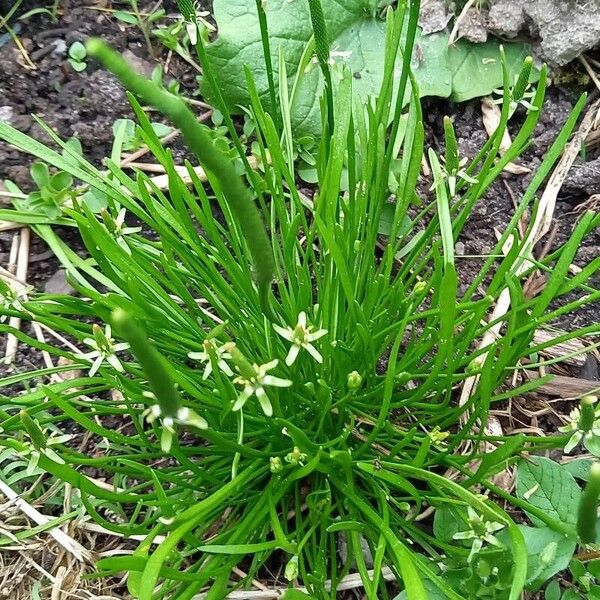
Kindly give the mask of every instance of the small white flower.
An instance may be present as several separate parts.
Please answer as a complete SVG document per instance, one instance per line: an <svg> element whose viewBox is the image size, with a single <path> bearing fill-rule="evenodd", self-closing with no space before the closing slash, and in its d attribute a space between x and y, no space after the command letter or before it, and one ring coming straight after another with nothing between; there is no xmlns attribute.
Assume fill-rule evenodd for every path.
<svg viewBox="0 0 600 600"><path fill-rule="evenodd" d="M323 359L321 355L312 343L327 334L327 330L323 329L312 331L315 327L306 325L306 312L301 312L298 317L298 321L295 327L283 327L273 324L275 331L285 339L291 342L292 346L285 360L286 366L291 366L296 359L301 349L305 349L318 363L322 363Z"/></svg>
<svg viewBox="0 0 600 600"><path fill-rule="evenodd" d="M442 431L439 426L435 426L428 434L432 445L438 449L442 450L446 447L447 443L445 440L449 437L450 433L447 431Z"/></svg>
<svg viewBox="0 0 600 600"><path fill-rule="evenodd" d="M558 431L565 433L573 432L564 448L564 453L568 454L582 441L588 441L594 438L600 438L600 406L594 410L596 419L595 419L592 427L589 431L585 431L580 428L581 413L579 408L575 408L571 411L569 416L570 420L566 425L558 428Z"/></svg>
<svg viewBox="0 0 600 600"><path fill-rule="evenodd" d="M296 446L294 446L293 450L285 456L285 461L293 465L303 465L307 458L307 454L300 451L300 449Z"/></svg>
<svg viewBox="0 0 600 600"><path fill-rule="evenodd" d="M444 177L447 178L450 196L454 198L456 191L456 185L458 180L461 179L472 184L477 184L479 180L467 174L465 167L468 161L467 157L464 157L459 161L458 168L448 171L445 165L441 165ZM430 191L434 190L437 184L434 182L430 189ZM442 156L442 160L444 161L446 157Z"/></svg>
<svg viewBox="0 0 600 600"><path fill-rule="evenodd" d="M118 213L116 218L113 218L106 209L102 210L101 214L104 225L122 249L129 254L131 254L131 250L124 238L128 235L140 232L143 227L133 227L125 226L126 208L121 208Z"/></svg>
<svg viewBox="0 0 600 600"><path fill-rule="evenodd" d="M203 375L203 380L206 380L212 372L213 368L213 362L211 359L211 353L214 354L214 357L218 366L224 373L230 377L234 374L232 370L226 361L227 360L231 359L231 355L225 350L223 346L220 347L216 345L212 339L206 339L203 343L204 350L199 352L190 352L186 355L191 359L198 360L206 363Z"/></svg>
<svg viewBox="0 0 600 600"><path fill-rule="evenodd" d="M484 542L499 547L503 547L502 543L493 535L504 528L504 524L496 522L486 521L476 513L472 507L467 506L469 529L454 534L452 539L459 540L473 540L471 551L468 558L469 564L473 558L481 549Z"/></svg>
<svg viewBox="0 0 600 600"><path fill-rule="evenodd" d="M327 63L332 67L336 65L336 59L341 59L342 61L346 61L353 55L351 50L344 51L338 50L336 46L335 48L330 51L329 56ZM312 57L312 64L318 64L318 59L316 55Z"/></svg>
<svg viewBox="0 0 600 600"><path fill-rule="evenodd" d="M210 11L200 11L199 3L195 3L194 8L194 14L191 21L186 21L186 29L191 43L194 47L197 43L197 28L200 26L204 26L208 31L213 32L217 29L204 17L210 16Z"/></svg>
<svg viewBox="0 0 600 600"><path fill-rule="evenodd" d="M200 429L208 429L208 422L195 411L188 407L183 407L179 408L174 416L162 416L162 410L158 404L153 404L142 413L148 423L151 423L160 418L162 429L160 442L163 452L169 452L176 432L175 426L178 425L194 427ZM147 397L152 397L156 400L155 395L149 392L143 394Z"/></svg>
<svg viewBox="0 0 600 600"><path fill-rule="evenodd" d="M129 349L129 344L124 342L118 343L114 343L110 325L106 325L104 333L96 323L93 327L93 338L87 338L82 341L94 350L80 355L85 359L91 361L92 365L89 372L89 377L94 376L104 361L107 361L113 368L119 372L123 372L123 367L116 355L117 352L123 351Z"/></svg>
<svg viewBox="0 0 600 600"><path fill-rule="evenodd" d="M351 50L344 51L339 49L336 47L330 51L329 56L327 62L328 64L336 74L340 75L341 71L340 71L338 63L347 61L351 58L352 54ZM309 72L319 61L316 55L314 55L308 64L304 72Z"/></svg>
<svg viewBox="0 0 600 600"><path fill-rule="evenodd" d="M125 224L126 208L121 208L117 216L114 221L115 228L114 233L117 236L124 236L130 234L137 233L143 230L141 226L135 227L124 226Z"/></svg>
<svg viewBox="0 0 600 600"><path fill-rule="evenodd" d="M273 376L266 374L277 366L279 361L276 359L262 365L253 364L251 368L253 369L253 373L250 377L239 376L234 379L234 383L243 386L243 390L239 395L233 407L233 411L237 411L241 409L252 395L255 395L259 402L263 411L266 416L272 416L273 412L271 403L264 388L265 386L284 387L288 387L292 385L292 381Z"/></svg>

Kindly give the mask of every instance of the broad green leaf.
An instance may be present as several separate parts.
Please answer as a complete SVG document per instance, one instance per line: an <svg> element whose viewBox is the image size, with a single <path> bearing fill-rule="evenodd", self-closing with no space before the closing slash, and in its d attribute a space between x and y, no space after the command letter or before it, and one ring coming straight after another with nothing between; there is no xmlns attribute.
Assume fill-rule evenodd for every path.
<svg viewBox="0 0 600 600"><path fill-rule="evenodd" d="M49 170L47 164L40 162L34 162L30 168L30 173L32 178L36 184L40 189L48 184L50 180Z"/></svg>
<svg viewBox="0 0 600 600"><path fill-rule="evenodd" d="M555 580L548 584L545 590L544 596L544 600L560 600L561 594L561 590L559 582Z"/></svg>
<svg viewBox="0 0 600 600"><path fill-rule="evenodd" d="M459 43L448 49L448 60L449 68L452 74L452 92L450 97L453 101L462 102L476 97L488 95L494 89L502 86L502 81L499 45L497 41L489 41L481 44ZM509 74L514 75L518 74L527 53L524 46L517 44L503 44Z"/></svg>
<svg viewBox="0 0 600 600"><path fill-rule="evenodd" d="M550 517L564 524L575 524L577 519L577 509L581 493L580 489L572 475L558 463L547 458L532 455L528 460L521 460L518 465L516 493L518 497L526 500L534 506L542 510ZM532 522L536 525L542 527L543 523L535 517L530 515Z"/></svg>
<svg viewBox="0 0 600 600"><path fill-rule="evenodd" d="M440 590L434 584L428 580L424 580L424 584L429 600L446 600L446 595ZM400 594L396 596L393 600L407 600L408 596L406 590L403 590Z"/></svg>
<svg viewBox="0 0 600 600"><path fill-rule="evenodd" d="M588 481L589 477L589 472L590 468L594 461L591 459L583 458L574 460L562 464L563 468L576 478L584 481Z"/></svg>
<svg viewBox="0 0 600 600"><path fill-rule="evenodd" d="M452 543L454 534L463 531L467 528L467 524L459 519L453 511L449 507L442 506L436 510L434 515L433 530L435 537L443 542Z"/></svg>
<svg viewBox="0 0 600 600"><path fill-rule="evenodd" d="M73 69L77 72L81 72L85 70L87 65L85 62L83 62L73 59L69 58L68 61Z"/></svg>
<svg viewBox="0 0 600 600"><path fill-rule="evenodd" d="M389 203L383 206L381 213L379 225L378 229L378 233L382 235L389 236L392 231L396 205ZM398 236L403 235L410 229L410 218L404 214L402 224L398 230Z"/></svg>
<svg viewBox="0 0 600 600"><path fill-rule="evenodd" d="M83 194L82 199L93 213L100 212L101 209L106 208L108 204L107 195L100 191L95 189L91 189Z"/></svg>
<svg viewBox="0 0 600 600"><path fill-rule="evenodd" d="M68 56L76 61L82 61L86 58L87 54L85 47L81 42L75 41L70 47L68 51Z"/></svg>
<svg viewBox="0 0 600 600"><path fill-rule="evenodd" d="M118 10L113 13L114 18L125 23L135 25L137 24L137 19L135 15L126 11Z"/></svg>
<svg viewBox="0 0 600 600"><path fill-rule="evenodd" d="M421 96L439 96L461 101L490 93L502 85L502 72L498 42L492 41L479 45L460 40L453 46L448 46L449 34L445 32L424 36L418 29L412 65ZM334 80L338 81L344 64L353 74L353 89L363 100L378 93L383 76L385 40L385 27L381 8L390 2L369 0L321 0L329 34ZM244 72L245 64L250 68L262 99L268 104L268 84L255 0L214 0L213 9L218 28L218 38L206 47L212 68L217 73L222 94L231 109L250 104ZM268 0L266 7L276 85L278 80L278 56L281 48L290 82L294 79L304 50L312 35L307 1ZM322 85L320 72L316 64L311 63L303 77L292 108L292 123L295 135L318 134L320 130L319 91ZM510 77L518 72L527 52L522 44L508 43L504 45ZM202 86L203 93L210 98L210 92L204 80Z"/></svg>
<svg viewBox="0 0 600 600"><path fill-rule="evenodd" d="M528 589L536 591L548 580L560 571L567 568L576 547L576 540L565 536L547 527L535 528L523 525L519 525L524 537L527 548L528 560L527 581Z"/></svg>

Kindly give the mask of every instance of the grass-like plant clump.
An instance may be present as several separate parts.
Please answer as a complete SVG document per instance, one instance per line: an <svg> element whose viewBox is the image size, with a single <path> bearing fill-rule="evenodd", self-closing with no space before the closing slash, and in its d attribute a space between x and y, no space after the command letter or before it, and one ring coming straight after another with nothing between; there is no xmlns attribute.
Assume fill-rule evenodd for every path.
<svg viewBox="0 0 600 600"><path fill-rule="evenodd" d="M3 283L1 314L43 324L55 345L2 324L0 330L64 360L58 366L10 375L0 385L20 392L2 400L2 459L10 458L21 479L41 475L37 494L59 480L79 491L80 509L106 529L142 539L132 555L101 559L96 566L101 576L127 571L129 592L140 600L163 599L220 598L283 565L278 577L296 588L299 580L312 598L335 598L338 584L349 572L358 572L368 598L390 598L386 573L394 576L402 598L518 598L531 576L523 530L493 497L515 505L564 539L577 539L575 526L496 486L491 480L524 451L564 445L572 433L547 438L492 435L486 427L491 406L536 387L544 379L515 388L507 384L516 366L545 347L532 339L538 328L600 296L587 282L600 265L597 259L572 274L569 269L583 237L600 222L597 215L583 215L570 240L539 262L532 255L532 226L520 237L519 224L528 210L535 212L538 191L560 157L585 103L582 97L520 200L512 219L475 277L460 284L453 248L473 209L506 166L525 149L539 117L547 82L544 68L521 126L508 149L499 152L508 121L524 94L532 62L526 61L516 85L506 73L499 128L471 162L461 160L451 120L445 120L445 156L424 149L423 115L409 67L419 7L416 1L386 11L385 74L379 95L367 107L353 102L353 74L344 70L331 81L327 32L316 0L310 1L318 60L325 77L317 184L312 195L296 184L289 89L282 56L272 88L275 111L262 107L250 70L246 74L260 167L252 168L219 92L218 81L198 35L198 54L232 139L226 149L180 100L132 72L126 63L99 40L88 41L86 52L113 72L128 90L139 124L139 136L169 175L169 188L163 192L141 171L132 178L117 166L124 137L118 133L106 171L99 171L46 127L62 154L1 123L0 137L79 181L55 221L78 229L89 256L81 258L39 216L28 219L64 263L77 296L25 294L26 290ZM190 163L184 179L137 100L159 109L177 126L205 171L206 181ZM537 269L547 277L544 289L532 298L523 291L525 278ZM418 194L417 185L425 155L435 180L430 194ZM87 451L67 438L76 430L90 433ZM106 207L95 213L89 198L102 199ZM586 495L587 506L597 499L596 483ZM597 324L562 339L599 331ZM74 379L60 376L77 368L85 373ZM93 475L100 472L111 486L101 485ZM402 107L406 89L412 90L410 104ZM399 52L404 68L395 73Z"/></svg>

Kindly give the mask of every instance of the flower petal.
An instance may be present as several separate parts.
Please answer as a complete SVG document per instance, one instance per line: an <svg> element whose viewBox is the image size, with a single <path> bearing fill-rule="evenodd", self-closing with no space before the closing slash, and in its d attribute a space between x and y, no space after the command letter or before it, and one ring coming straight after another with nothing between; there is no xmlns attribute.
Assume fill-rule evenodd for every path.
<svg viewBox="0 0 600 600"><path fill-rule="evenodd" d="M290 367L295 361L297 357L300 350L300 347L295 344L291 346L291 347L285 360L285 364Z"/></svg>
<svg viewBox="0 0 600 600"><path fill-rule="evenodd" d="M306 325L307 319L306 313L303 311L299 313L298 318L297 327L299 327L303 329L306 329Z"/></svg>
<svg viewBox="0 0 600 600"><path fill-rule="evenodd" d="M273 412L271 403L263 387L258 387L255 392L258 400L265 415L269 417L272 416Z"/></svg>
<svg viewBox="0 0 600 600"><path fill-rule="evenodd" d="M237 411L241 409L245 404L250 396L254 393L254 389L248 385L239 395L232 409L233 411Z"/></svg>
<svg viewBox="0 0 600 600"><path fill-rule="evenodd" d="M212 361L209 360L206 364L204 370L202 379L204 380L208 379L208 378L212 372Z"/></svg>
<svg viewBox="0 0 600 600"><path fill-rule="evenodd" d="M307 341L310 342L316 341L324 336L329 332L323 328L312 333L309 333L306 337Z"/></svg>
<svg viewBox="0 0 600 600"><path fill-rule="evenodd" d="M39 461L40 455L39 451L35 450L33 450L30 457L26 471L26 475L32 475L35 470L37 466Z"/></svg>
<svg viewBox="0 0 600 600"><path fill-rule="evenodd" d="M569 453L578 445L582 437L582 433L580 431L576 431L570 438L564 448L564 453L568 454Z"/></svg>
<svg viewBox="0 0 600 600"><path fill-rule="evenodd" d="M222 371L227 375L231 378L234 374L232 370L225 360L219 360L217 364L221 370Z"/></svg>
<svg viewBox="0 0 600 600"><path fill-rule="evenodd" d="M265 385L277 387L288 387L292 385L292 381L285 379L273 376L267 375L263 377L262 382Z"/></svg>
<svg viewBox="0 0 600 600"><path fill-rule="evenodd" d="M280 336L289 341L293 341L294 337L293 332L289 327L285 328L275 324L272 325L274 329Z"/></svg>
<svg viewBox="0 0 600 600"><path fill-rule="evenodd" d="M117 357L113 354L106 356L107 362L117 371L123 373L124 369L121 363Z"/></svg>
<svg viewBox="0 0 600 600"><path fill-rule="evenodd" d="M173 438L173 434L171 430L167 427L163 427L162 429L160 441L161 449L163 452L168 453L171 448Z"/></svg>
<svg viewBox="0 0 600 600"><path fill-rule="evenodd" d="M322 356L316 349L312 344L309 343L305 345L305 348L314 359L317 362L322 364L323 360Z"/></svg>
<svg viewBox="0 0 600 600"><path fill-rule="evenodd" d="M103 358L100 354L96 359L92 365L88 374L92 378L97 372L101 365L103 361Z"/></svg>

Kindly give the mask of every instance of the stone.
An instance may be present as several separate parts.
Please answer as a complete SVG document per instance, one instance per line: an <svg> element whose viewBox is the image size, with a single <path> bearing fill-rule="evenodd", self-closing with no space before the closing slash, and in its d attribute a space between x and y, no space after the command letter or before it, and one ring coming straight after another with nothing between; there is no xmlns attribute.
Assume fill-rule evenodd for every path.
<svg viewBox="0 0 600 600"><path fill-rule="evenodd" d="M0 122L11 124L14 116L14 111L13 107L5 105L7 106L0 106Z"/></svg>
<svg viewBox="0 0 600 600"><path fill-rule="evenodd" d="M67 45L64 39L55 39L50 43L54 46L52 50L53 55L62 57L62 56L66 55L67 51Z"/></svg>
<svg viewBox="0 0 600 600"><path fill-rule="evenodd" d="M65 271L64 269L60 269L55 272L45 284L44 289L45 293L52 294L72 295L75 291L69 284L66 279Z"/></svg>
<svg viewBox="0 0 600 600"><path fill-rule="evenodd" d="M419 25L422 29L422 34L426 35L444 30L452 17L452 13L448 9L448 3L444 0L422 0L420 10Z"/></svg>
<svg viewBox="0 0 600 600"><path fill-rule="evenodd" d="M491 5L488 15L488 28L493 32L510 39L516 38L525 25L525 14L522 6L519 0L498 0Z"/></svg>
<svg viewBox="0 0 600 600"><path fill-rule="evenodd" d="M154 67L151 63L138 56L128 48L122 54L123 58L133 67L135 71L144 75L147 77L150 77L153 71Z"/></svg>
<svg viewBox="0 0 600 600"><path fill-rule="evenodd" d="M459 38L463 38L471 42L480 43L487 41L488 33L484 16L481 11L475 8L471 8L465 13L460 21L458 30Z"/></svg>
<svg viewBox="0 0 600 600"><path fill-rule="evenodd" d="M494 0L490 6L488 24L489 30L501 37L515 38L521 31L526 31L539 38L538 50L542 59L555 66L564 66L581 54L595 47L600 41L600 0Z"/></svg>

